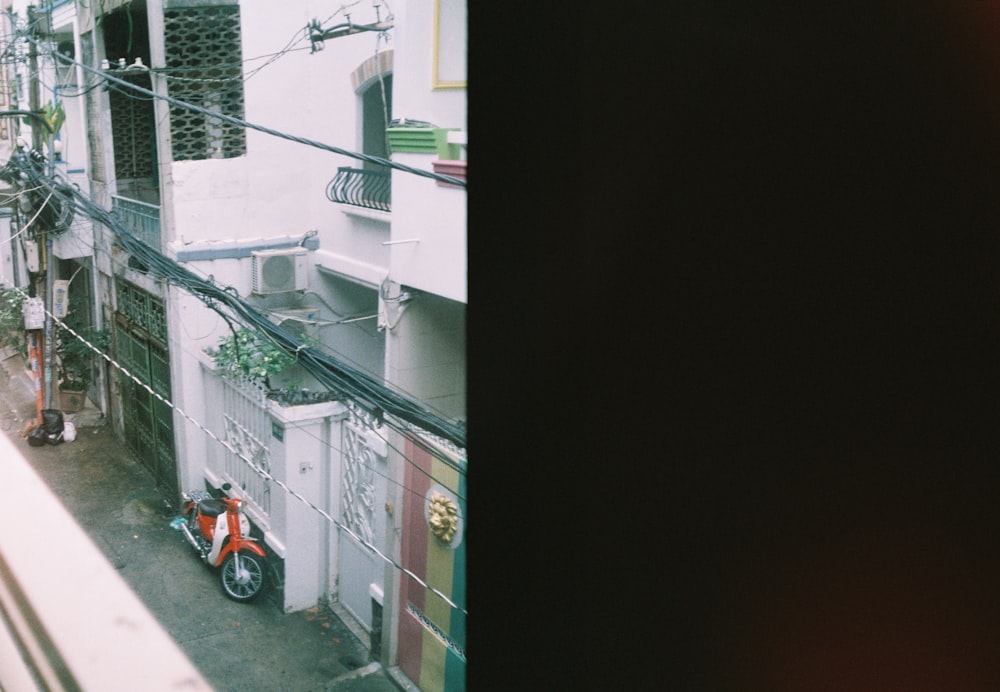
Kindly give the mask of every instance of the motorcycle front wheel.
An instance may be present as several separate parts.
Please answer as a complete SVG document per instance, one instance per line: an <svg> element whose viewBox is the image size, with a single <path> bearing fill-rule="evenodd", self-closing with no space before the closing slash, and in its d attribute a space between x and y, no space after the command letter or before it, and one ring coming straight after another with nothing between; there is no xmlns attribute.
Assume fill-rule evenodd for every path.
<svg viewBox="0 0 1000 692"><path fill-rule="evenodd" d="M263 589L265 584L265 571L262 559L251 553L239 553L239 569L237 569L236 554L228 554L220 568L220 579L223 590L227 597L237 602L248 602L257 597Z"/></svg>

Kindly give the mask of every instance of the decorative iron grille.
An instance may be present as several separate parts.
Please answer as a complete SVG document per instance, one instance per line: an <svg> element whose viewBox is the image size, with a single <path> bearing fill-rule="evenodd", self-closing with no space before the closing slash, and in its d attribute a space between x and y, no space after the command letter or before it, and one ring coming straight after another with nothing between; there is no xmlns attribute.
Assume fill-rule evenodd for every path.
<svg viewBox="0 0 1000 692"><path fill-rule="evenodd" d="M119 280L115 282L117 303L117 312L127 319L133 325L142 329L151 337L164 345L168 344L165 306L162 300L135 286L125 281Z"/></svg>
<svg viewBox="0 0 1000 692"><path fill-rule="evenodd" d="M231 4L168 8L164 9L165 72L170 96L205 109L239 119L244 118L244 102L239 5ZM174 161L231 158L246 154L245 128L212 117L203 113L172 105L170 111L172 149Z"/></svg>
<svg viewBox="0 0 1000 692"><path fill-rule="evenodd" d="M113 141L115 174L117 178L148 178L154 176L155 140L154 114L152 99L125 88L115 88L110 90L109 97ZM139 72L137 73L123 73L118 77L148 90L152 89L149 73Z"/></svg>
<svg viewBox="0 0 1000 692"><path fill-rule="evenodd" d="M271 419L267 409L266 393L262 385L240 377L222 376L223 396L222 410L225 428L224 438L230 448L236 451L225 450L224 472L232 482L243 490L243 497L252 503L265 516L270 516L271 504L271 482L262 477L257 469L270 474L270 451L266 441L271 435Z"/></svg>
<svg viewBox="0 0 1000 692"><path fill-rule="evenodd" d="M389 171L375 170L355 169L348 167L339 167L336 176L331 180L326 189L327 198L333 202L390 212L390 183L391 179Z"/></svg>
<svg viewBox="0 0 1000 692"><path fill-rule="evenodd" d="M375 488L374 483L376 454L367 443L365 422L352 411L344 428L345 448L343 471L342 518L345 525L366 542L374 543L374 514Z"/></svg>

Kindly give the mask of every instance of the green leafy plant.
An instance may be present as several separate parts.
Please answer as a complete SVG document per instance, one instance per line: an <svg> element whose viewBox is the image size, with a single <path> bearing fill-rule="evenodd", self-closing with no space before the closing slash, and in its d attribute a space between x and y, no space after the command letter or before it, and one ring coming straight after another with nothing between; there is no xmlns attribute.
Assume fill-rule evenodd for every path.
<svg viewBox="0 0 1000 692"><path fill-rule="evenodd" d="M57 323L55 331L55 352L59 360L58 373L60 390L69 391L85 391L90 383L92 359L97 355L92 348ZM99 330L87 323L84 297L71 293L66 317L60 321L100 351L107 352L110 342L110 333L106 330Z"/></svg>
<svg viewBox="0 0 1000 692"><path fill-rule="evenodd" d="M252 331L244 328L239 328L234 333L220 340L218 348L213 357L216 366L225 371L238 374L251 379L263 382L267 388L271 388L270 378L295 364L295 359L284 352Z"/></svg>
<svg viewBox="0 0 1000 692"><path fill-rule="evenodd" d="M239 328L236 332L220 340L218 348L209 352L216 366L225 372L231 373L263 383L267 390L267 397L283 406L297 406L339 400L343 398L342 394L332 390L311 391L303 387L301 379L292 369L297 360L251 330ZM274 387L271 378L280 375L283 381L280 387ZM315 346L319 343L306 338L307 345Z"/></svg>
<svg viewBox="0 0 1000 692"><path fill-rule="evenodd" d="M96 355L92 349L82 341L65 330L60 329L56 350L59 360L58 374L60 381L60 388L69 391L85 391L90 383L92 358ZM110 341L110 336L106 330L95 330L91 328L85 328L81 331L74 330L90 343L100 350L106 352Z"/></svg>
<svg viewBox="0 0 1000 692"><path fill-rule="evenodd" d="M28 356L23 307L25 295L20 291L12 288L0 289L0 347L7 347L12 348L25 360Z"/></svg>

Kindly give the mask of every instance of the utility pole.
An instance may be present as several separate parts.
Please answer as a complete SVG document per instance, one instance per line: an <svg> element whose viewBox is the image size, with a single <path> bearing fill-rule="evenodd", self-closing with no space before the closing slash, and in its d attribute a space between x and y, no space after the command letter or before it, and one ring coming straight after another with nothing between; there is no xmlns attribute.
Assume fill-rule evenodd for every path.
<svg viewBox="0 0 1000 692"><path fill-rule="evenodd" d="M42 214L38 214L39 230L40 269L42 276L39 280L38 290L45 306L43 347L44 409L51 409L53 396L53 359L54 341L52 317L52 310L54 273L51 265L52 239ZM40 112L38 64L38 51L35 42L29 42L29 68L30 72L29 91L29 110L36 114ZM27 13L30 34L34 37L38 37L38 12L34 6L28 6ZM39 153L43 151L43 132L34 121L32 127L32 148ZM51 160L54 153L51 132L47 138L49 163L47 174L53 174Z"/></svg>

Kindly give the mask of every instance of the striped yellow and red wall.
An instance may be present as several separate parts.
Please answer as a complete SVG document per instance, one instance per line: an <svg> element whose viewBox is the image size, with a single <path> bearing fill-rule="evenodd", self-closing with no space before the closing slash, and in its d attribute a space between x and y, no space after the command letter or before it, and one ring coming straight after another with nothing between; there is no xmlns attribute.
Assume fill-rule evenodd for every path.
<svg viewBox="0 0 1000 692"><path fill-rule="evenodd" d="M404 506L401 558L403 566L426 584L443 594L460 608L454 607L405 573L401 577L397 658L400 669L425 692L456 692L465 690L466 659L465 654L466 622L464 613L466 592L466 545L464 527L466 512L466 476L464 466L423 444L407 439L405 455L412 462L406 465ZM432 534L427 521L427 499L435 492L446 494L459 506L459 530L448 545Z"/></svg>

